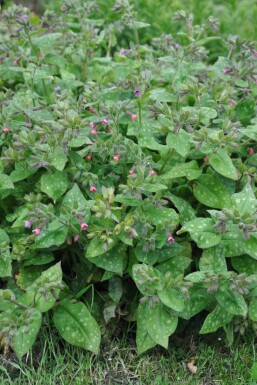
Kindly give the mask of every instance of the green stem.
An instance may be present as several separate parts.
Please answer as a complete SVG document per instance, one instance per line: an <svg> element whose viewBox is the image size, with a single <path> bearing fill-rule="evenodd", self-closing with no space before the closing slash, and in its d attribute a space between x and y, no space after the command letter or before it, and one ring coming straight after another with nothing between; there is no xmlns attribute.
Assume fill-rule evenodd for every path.
<svg viewBox="0 0 257 385"><path fill-rule="evenodd" d="M139 38L137 29L134 29L134 31L136 46L137 58L139 61L140 57L139 52L139 46L140 48L139 43Z"/></svg>
<svg viewBox="0 0 257 385"><path fill-rule="evenodd" d="M165 160L162 165L161 169L159 170L159 174L161 174L165 167L168 162L169 161L173 154L174 149L170 149L168 154Z"/></svg>
<svg viewBox="0 0 257 385"><path fill-rule="evenodd" d="M139 118L139 122L140 132L141 134L142 124L142 108L141 101L139 98L137 101L138 106Z"/></svg>

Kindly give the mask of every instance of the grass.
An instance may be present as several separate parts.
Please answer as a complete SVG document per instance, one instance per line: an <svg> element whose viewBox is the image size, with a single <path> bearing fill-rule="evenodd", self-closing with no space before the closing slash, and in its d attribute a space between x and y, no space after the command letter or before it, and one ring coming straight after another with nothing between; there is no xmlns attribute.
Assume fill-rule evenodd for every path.
<svg viewBox="0 0 257 385"><path fill-rule="evenodd" d="M247 337L238 339L231 348L227 348L223 336L201 337L197 336L185 337L175 337L171 338L169 351L157 348L142 356L138 356L135 347L135 343L132 337L121 340L114 339L103 342L103 347L98 357L80 349L63 343L57 335L50 334L48 327L46 326L32 352L27 355L20 364L12 353L8 357L0 356L0 385L7 385L120 385L216 385L257 385L257 383L251 380L251 368L255 359L255 350L254 341ZM187 364L192 357L196 358L197 373L193 375L187 370Z"/></svg>

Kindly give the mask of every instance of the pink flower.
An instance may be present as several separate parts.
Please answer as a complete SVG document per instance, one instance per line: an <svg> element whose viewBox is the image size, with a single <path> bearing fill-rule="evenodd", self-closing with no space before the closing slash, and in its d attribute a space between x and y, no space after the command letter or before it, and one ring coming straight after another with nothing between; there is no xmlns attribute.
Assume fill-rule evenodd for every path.
<svg viewBox="0 0 257 385"><path fill-rule="evenodd" d="M41 231L40 228L37 228L31 231L34 232L37 236L40 235Z"/></svg>
<svg viewBox="0 0 257 385"><path fill-rule="evenodd" d="M225 76L226 75L228 74L228 70L227 69L223 69L222 72Z"/></svg>
<svg viewBox="0 0 257 385"><path fill-rule="evenodd" d="M91 57L94 53L94 51L92 50L91 51L90 49L89 54Z"/></svg>
<svg viewBox="0 0 257 385"><path fill-rule="evenodd" d="M86 223L82 223L81 222L80 227L82 231L86 231L88 229L88 225Z"/></svg>
<svg viewBox="0 0 257 385"><path fill-rule="evenodd" d="M87 104L87 99L85 98L83 98L82 102L86 104Z"/></svg>
<svg viewBox="0 0 257 385"><path fill-rule="evenodd" d="M104 125L108 125L108 119L104 119L100 122Z"/></svg>
<svg viewBox="0 0 257 385"><path fill-rule="evenodd" d="M5 127L1 130L5 133L9 133L9 128L7 127Z"/></svg>
<svg viewBox="0 0 257 385"><path fill-rule="evenodd" d="M31 228L32 224L32 222L28 220L27 219L24 223L24 227L27 228Z"/></svg>
<svg viewBox="0 0 257 385"><path fill-rule="evenodd" d="M13 63L13 65L17 65L18 64L18 60L14 60Z"/></svg>
<svg viewBox="0 0 257 385"><path fill-rule="evenodd" d="M80 236L79 235L75 235L73 239L75 243L76 242L80 239Z"/></svg>
<svg viewBox="0 0 257 385"><path fill-rule="evenodd" d="M244 94L246 94L250 91L249 90L248 88L244 88L243 91Z"/></svg>
<svg viewBox="0 0 257 385"><path fill-rule="evenodd" d="M132 175L134 175L135 172L132 168L130 171L129 169L129 174Z"/></svg>
<svg viewBox="0 0 257 385"><path fill-rule="evenodd" d="M61 91L61 87L60 86L56 86L55 88L54 86L54 91L56 92L60 92Z"/></svg>
<svg viewBox="0 0 257 385"><path fill-rule="evenodd" d="M249 155L253 155L254 153L254 149L250 147L251 148L247 148L247 151Z"/></svg>
<svg viewBox="0 0 257 385"><path fill-rule="evenodd" d="M207 155L204 157L204 161L207 162L208 162L209 159Z"/></svg>
<svg viewBox="0 0 257 385"><path fill-rule="evenodd" d="M118 163L120 161L120 157L118 155L114 155L113 158L116 163Z"/></svg>
<svg viewBox="0 0 257 385"><path fill-rule="evenodd" d="M253 56L256 57L257 57L257 51L255 51L257 50L253 51Z"/></svg>
<svg viewBox="0 0 257 385"><path fill-rule="evenodd" d="M25 125L28 129L29 128L32 126L30 122L26 122Z"/></svg>
<svg viewBox="0 0 257 385"><path fill-rule="evenodd" d="M137 115L136 114L132 114L131 116L131 120L134 121L137 119Z"/></svg>
<svg viewBox="0 0 257 385"><path fill-rule="evenodd" d="M95 193L97 189L96 188L95 186L90 186L90 192Z"/></svg>
<svg viewBox="0 0 257 385"><path fill-rule="evenodd" d="M92 135L97 135L98 133L97 129L92 129L91 132Z"/></svg>
<svg viewBox="0 0 257 385"><path fill-rule="evenodd" d="M86 158L87 161L91 161L92 159L92 155L87 155Z"/></svg>
<svg viewBox="0 0 257 385"><path fill-rule="evenodd" d="M156 176L157 175L156 171L152 170L150 170L148 174L151 176Z"/></svg>
<svg viewBox="0 0 257 385"><path fill-rule="evenodd" d="M90 122L90 126L93 130L95 127L95 123L94 122Z"/></svg>
<svg viewBox="0 0 257 385"><path fill-rule="evenodd" d="M171 244L175 242L174 238L170 235L167 239L167 241L170 245Z"/></svg>
<svg viewBox="0 0 257 385"><path fill-rule="evenodd" d="M89 109L89 111L93 113L94 111L94 110L93 106L90 106Z"/></svg>

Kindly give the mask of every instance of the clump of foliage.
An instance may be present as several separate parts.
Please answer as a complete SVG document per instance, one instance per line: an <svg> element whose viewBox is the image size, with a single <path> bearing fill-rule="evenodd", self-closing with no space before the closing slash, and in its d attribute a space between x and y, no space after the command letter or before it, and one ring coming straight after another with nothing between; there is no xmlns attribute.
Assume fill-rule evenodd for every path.
<svg viewBox="0 0 257 385"><path fill-rule="evenodd" d="M1 106L0 127L0 250L0 343L5 352L11 347L20 358L31 348L40 329L43 315L47 312L61 336L70 343L97 353L99 349L101 333L112 333L120 322L137 322L137 349L141 353L158 344L167 348L169 336L175 332L180 319L188 320L204 310L209 312L199 333L211 333L223 327L231 344L235 332L243 333L247 327L257 328L257 244L256 154L257 124L256 112L257 74L256 67L257 53L255 43L232 36L225 40L218 34L219 22L210 16L202 26L194 25L192 15L180 10L174 14L174 22L184 23L185 44L181 45L172 35L160 35L147 44L141 44L138 31L150 29L149 25L138 20L138 16L127 0L117 0L111 12L119 14L121 21L109 24L99 17L101 10L95 2L73 1L66 0L57 13L47 11L39 22L26 8L12 6L2 13L0 25L1 40L0 49ZM227 47L227 55L210 64L206 43L221 42ZM128 46L122 46L117 36L127 30L132 39Z"/></svg>

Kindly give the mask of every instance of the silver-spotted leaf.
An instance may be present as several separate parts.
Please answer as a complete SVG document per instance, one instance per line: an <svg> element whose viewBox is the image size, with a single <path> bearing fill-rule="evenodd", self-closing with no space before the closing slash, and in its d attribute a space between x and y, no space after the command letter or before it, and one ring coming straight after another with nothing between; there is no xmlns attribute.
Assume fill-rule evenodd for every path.
<svg viewBox="0 0 257 385"><path fill-rule="evenodd" d="M58 307L54 310L53 319L55 326L60 334L67 342L71 344L93 352L93 353L97 354L99 350L100 341L101 337L100 329L97 323L90 313L85 304L81 302L76 302L66 299L65 299L60 302Z"/></svg>

